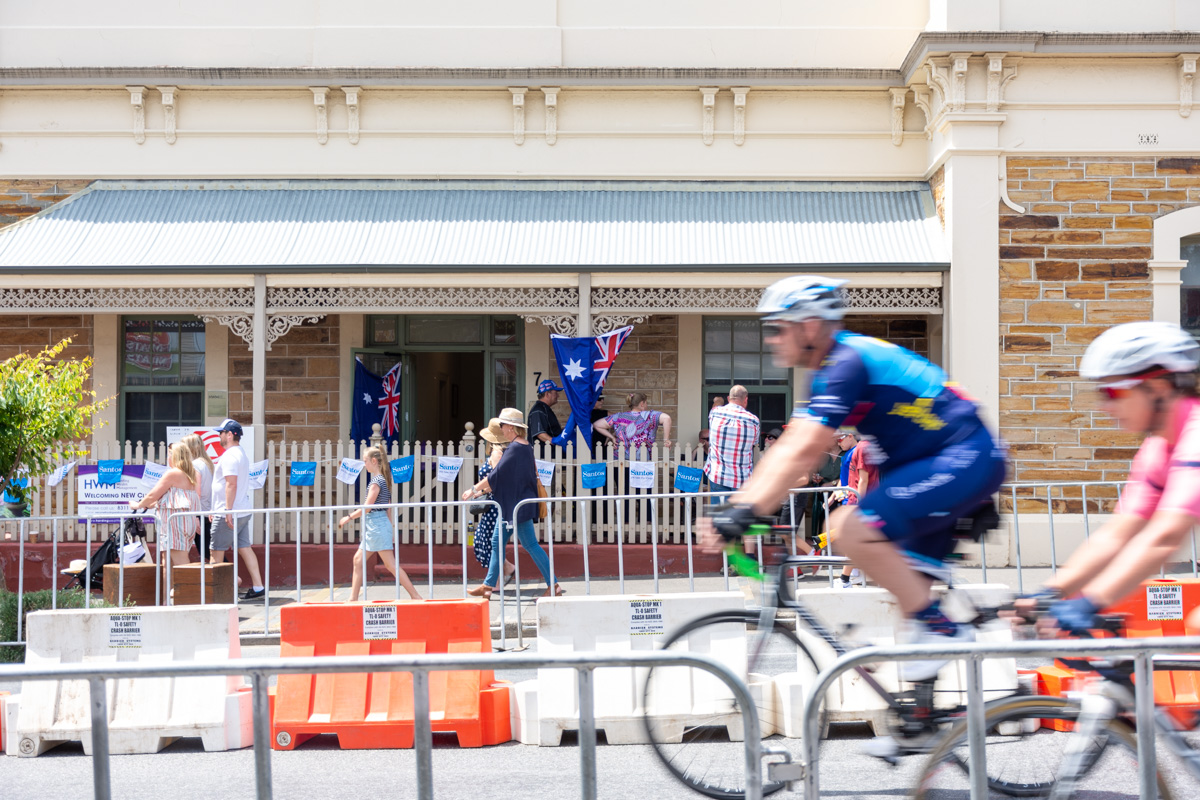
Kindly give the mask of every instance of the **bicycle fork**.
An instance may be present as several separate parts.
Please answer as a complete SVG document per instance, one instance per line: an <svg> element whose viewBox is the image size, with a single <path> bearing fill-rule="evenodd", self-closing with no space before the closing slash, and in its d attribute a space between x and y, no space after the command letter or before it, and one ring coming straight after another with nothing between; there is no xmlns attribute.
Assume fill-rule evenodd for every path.
<svg viewBox="0 0 1200 800"><path fill-rule="evenodd" d="M1069 800L1073 795L1079 781L1093 763L1091 759L1097 756L1105 745L1106 727L1117 715L1120 707L1118 701L1106 694L1089 692L1081 697L1081 710L1076 722L1075 731L1068 740L1061 765L1049 800Z"/></svg>

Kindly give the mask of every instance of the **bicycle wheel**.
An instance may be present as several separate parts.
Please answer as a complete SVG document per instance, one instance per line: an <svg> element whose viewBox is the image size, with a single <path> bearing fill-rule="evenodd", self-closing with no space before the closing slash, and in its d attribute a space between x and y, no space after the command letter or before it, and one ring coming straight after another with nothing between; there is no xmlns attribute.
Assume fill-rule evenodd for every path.
<svg viewBox="0 0 1200 800"><path fill-rule="evenodd" d="M698 792L713 798L742 798L746 791L742 711L726 685L709 672L688 667L652 667L647 674L643 695L643 717L647 735L661 761L674 776ZM673 633L663 645L663 651L705 653L733 667L752 690L761 727L768 732L783 727L785 715L789 727L800 725L801 704L818 671L814 658L792 631L775 624L764 641L758 634L759 616L754 612L738 610L711 614L692 621ZM800 740L775 737L770 744L789 748L794 762L801 760ZM765 762L763 768L763 794L779 791L785 784L767 780ZM777 692L771 681L785 675L787 688ZM787 709L776 707L775 697L780 694L791 700Z"/></svg>
<svg viewBox="0 0 1200 800"><path fill-rule="evenodd" d="M1053 790L1066 745L1074 734L1041 728L1041 720L1074 720L1080 712L1077 705L1061 697L1027 696L1006 698L990 703L986 713L986 762L990 797L1045 797ZM1102 736L1090 744L1087 766L1072 796L1078 800L1089 798L1109 800L1139 797L1135 732L1123 720L1117 719L1108 723ZM941 743L930 755L913 796L918 800L942 800L967 798L970 794L969 768L970 763L966 721L961 720L948 730ZM1159 796L1170 800L1170 795L1160 775Z"/></svg>

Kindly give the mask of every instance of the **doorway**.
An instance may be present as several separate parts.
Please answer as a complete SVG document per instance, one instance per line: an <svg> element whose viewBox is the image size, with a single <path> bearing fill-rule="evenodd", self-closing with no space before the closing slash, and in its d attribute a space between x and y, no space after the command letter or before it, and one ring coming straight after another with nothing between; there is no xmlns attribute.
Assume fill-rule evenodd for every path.
<svg viewBox="0 0 1200 800"><path fill-rule="evenodd" d="M415 415L413 431L417 440L441 442L458 441L463 437L465 422L472 421L479 428L485 426L483 372L485 355L481 352L419 352L412 354L412 389Z"/></svg>

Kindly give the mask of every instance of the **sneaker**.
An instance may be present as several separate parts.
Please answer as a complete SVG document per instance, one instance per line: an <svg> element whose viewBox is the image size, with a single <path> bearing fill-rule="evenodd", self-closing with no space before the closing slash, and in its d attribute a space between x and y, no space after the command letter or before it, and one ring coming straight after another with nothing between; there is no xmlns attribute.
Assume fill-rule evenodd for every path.
<svg viewBox="0 0 1200 800"><path fill-rule="evenodd" d="M865 587L866 583L865 576L859 568L853 568L850 578L850 584L856 586Z"/></svg>
<svg viewBox="0 0 1200 800"><path fill-rule="evenodd" d="M898 639L898 643L917 644L935 644L944 645L956 642L969 642L975 639L974 627L960 623L955 634L938 633L927 624L910 618L907 622L907 630ZM911 682L927 680L935 677L943 666L948 662L948 658L923 661L905 661L899 663L900 675L903 680Z"/></svg>
<svg viewBox="0 0 1200 800"><path fill-rule="evenodd" d="M835 589L848 589L853 585L851 580L845 580L839 577L833 581L833 585Z"/></svg>
<svg viewBox="0 0 1200 800"><path fill-rule="evenodd" d="M859 749L863 754L881 759L894 766L898 764L898 757L900 753L900 746L892 736L876 736L863 744Z"/></svg>
<svg viewBox="0 0 1200 800"><path fill-rule="evenodd" d="M240 596L240 600L245 601L253 600L262 598L266 595L265 588L256 590L251 588Z"/></svg>

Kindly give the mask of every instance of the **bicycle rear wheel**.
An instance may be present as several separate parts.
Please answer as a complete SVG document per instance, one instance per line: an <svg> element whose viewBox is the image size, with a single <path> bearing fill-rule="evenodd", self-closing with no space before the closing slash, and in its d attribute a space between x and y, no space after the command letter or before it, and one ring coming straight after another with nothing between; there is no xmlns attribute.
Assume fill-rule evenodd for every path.
<svg viewBox="0 0 1200 800"><path fill-rule="evenodd" d="M1047 797L1054 787L1065 748L1073 734L1041 728L1041 720L1074 721L1080 710L1075 703L1060 697L1027 696L1002 699L989 704L986 714L986 737L985 741L989 797ZM1089 744L1088 763L1073 795L1077 799L1114 800L1139 797L1135 732L1124 721L1117 719L1109 722L1101 736ZM918 800L943 800L967 798L970 792L970 762L966 720L956 722L929 757L913 796ZM1160 776L1159 797L1169 800L1171 796Z"/></svg>
<svg viewBox="0 0 1200 800"><path fill-rule="evenodd" d="M660 760L675 777L696 791L713 798L742 798L746 790L742 711L726 686L711 673L688 667L654 667L649 670L643 692L643 715L646 732ZM789 693L794 700L803 698L819 670L811 654L792 631L775 624L764 639L758 635L759 617L755 612L737 610L712 614L691 621L672 634L661 648L666 651L705 653L733 667L752 690L761 727L768 732L783 725L783 716L789 716L788 725L799 726L800 703L794 702L786 709L776 707L772 680L784 675L797 691ZM788 748L795 762L801 759L800 739L774 738L769 744ZM767 780L765 763L763 767L763 795L781 790L785 783Z"/></svg>

